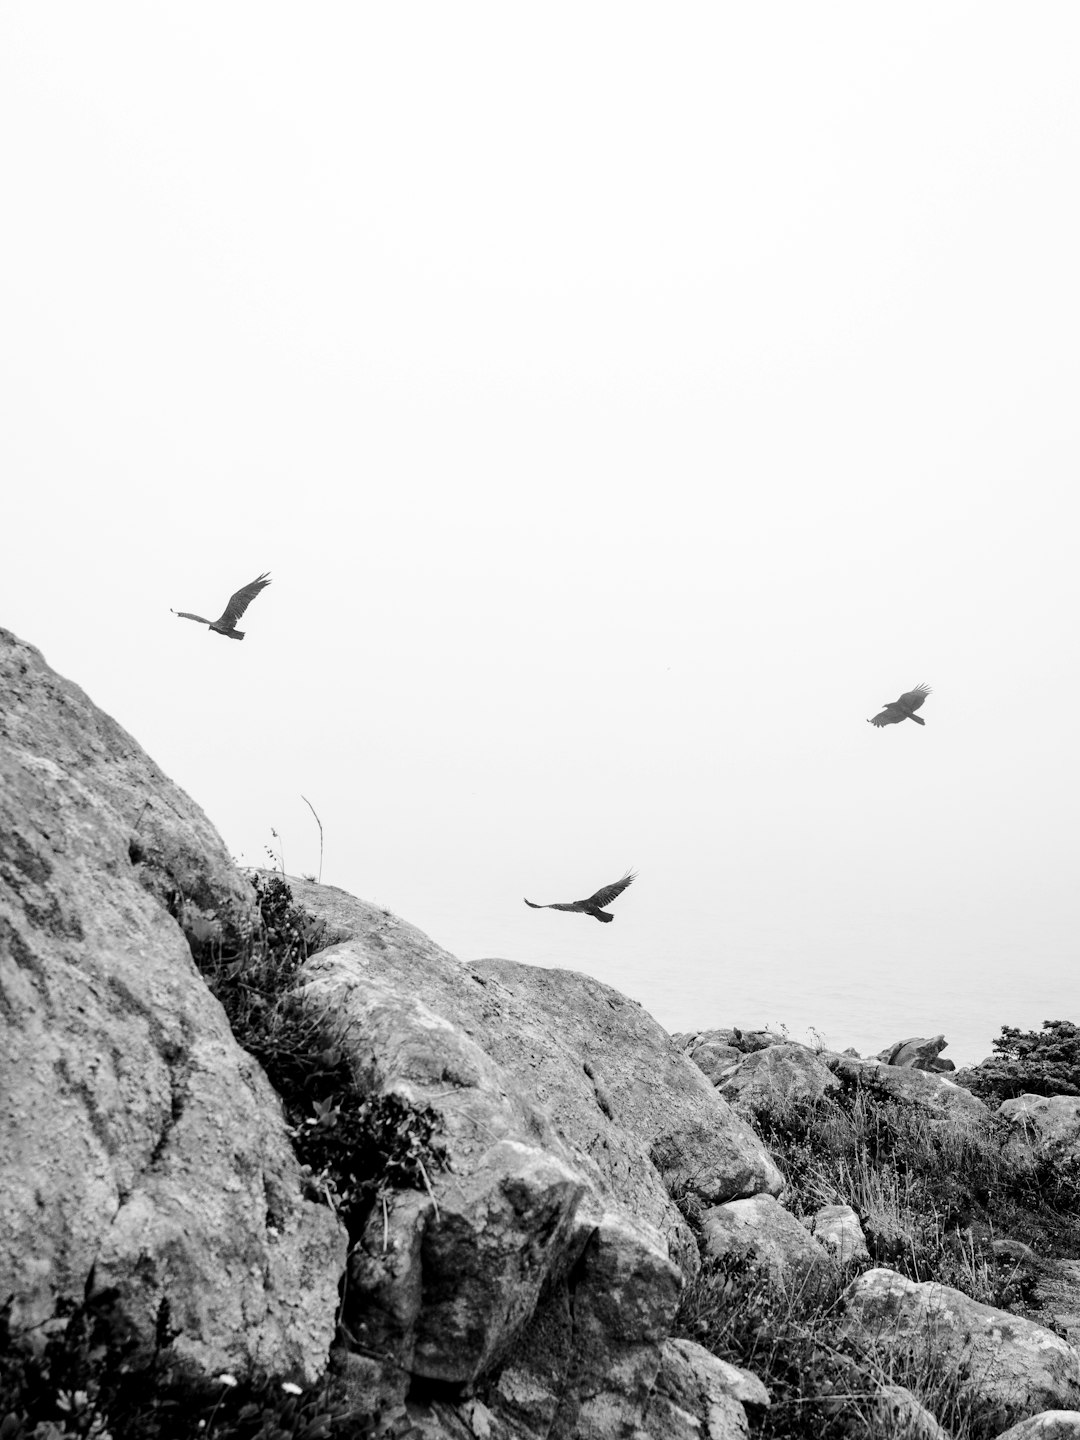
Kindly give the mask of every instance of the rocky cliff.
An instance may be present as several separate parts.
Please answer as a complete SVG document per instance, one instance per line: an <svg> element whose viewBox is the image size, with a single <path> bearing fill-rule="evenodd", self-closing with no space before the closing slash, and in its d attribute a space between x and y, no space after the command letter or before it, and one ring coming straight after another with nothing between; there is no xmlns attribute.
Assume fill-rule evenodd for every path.
<svg viewBox="0 0 1080 1440"><path fill-rule="evenodd" d="M353 1415L351 1434L601 1439L745 1436L767 1414L770 1396L759 1378L690 1337L680 1300L719 1265L760 1271L770 1286L815 1293L851 1282L847 1323L866 1338L888 1318L897 1334L950 1325L965 1303L871 1265L857 1214L841 1204L799 1218L784 1204L786 1180L748 1119L747 1097L766 1091L815 1097L861 1082L861 1068L936 1116L977 1116L985 1107L935 1072L811 1053L769 1037L754 1050L732 1031L670 1038L640 1006L586 976L495 959L466 966L407 923L339 890L290 879L293 904L317 923L320 946L294 974L287 1003L371 1102L389 1097L431 1125L439 1162L415 1165L416 1184L380 1184L349 1214L297 1155L297 1129L335 1123L326 1105L303 1117L286 1108L258 1062L238 1042L196 959L259 929L255 892L197 806L162 774L131 737L23 642L0 630L0 1286L6 1343L14 1349L90 1304L108 1312L110 1338L134 1366L149 1356L197 1385L257 1373L300 1393L332 1374ZM1080 1360L1069 1341L1028 1321L1010 1320L1008 1365L998 1366L1004 1413L1022 1415L1080 1404ZM874 1404L912 1417L875 1370ZM963 1313L968 1335L994 1337L995 1314ZM243 979L243 948L228 968Z"/></svg>

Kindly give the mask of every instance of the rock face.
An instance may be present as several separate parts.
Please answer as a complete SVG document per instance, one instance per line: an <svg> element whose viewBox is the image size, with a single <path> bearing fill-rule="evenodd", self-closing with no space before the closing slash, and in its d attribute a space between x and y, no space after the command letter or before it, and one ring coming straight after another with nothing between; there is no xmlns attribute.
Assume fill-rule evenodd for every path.
<svg viewBox="0 0 1080 1440"><path fill-rule="evenodd" d="M933 1283L917 1284L888 1269L875 1269L862 1274L847 1290L845 1326L855 1340L870 1350L885 1346L893 1355L901 1348L921 1358L932 1357L958 1374L967 1367L968 1383L983 1401L998 1405L1006 1422L1053 1407L1075 1407L1080 1401L1080 1355L1058 1335L1018 1316L977 1303L959 1291Z"/></svg>
<svg viewBox="0 0 1080 1440"><path fill-rule="evenodd" d="M813 1236L822 1244L838 1263L843 1264L868 1262L870 1257L861 1223L854 1209L848 1205L837 1204L823 1207L816 1212L809 1223L809 1228Z"/></svg>
<svg viewBox="0 0 1080 1440"><path fill-rule="evenodd" d="M775 1107L789 1101L815 1100L840 1089L840 1084L821 1057L805 1046L783 1042L744 1056L715 1083L719 1093L732 1102L739 1101L742 1107Z"/></svg>
<svg viewBox="0 0 1080 1440"><path fill-rule="evenodd" d="M701 1219L705 1252L715 1259L727 1256L748 1260L755 1268L767 1273L771 1281L790 1291L803 1292L807 1287L837 1277L836 1263L823 1245L810 1236L806 1228L771 1196L763 1194L710 1208Z"/></svg>
<svg viewBox="0 0 1080 1440"><path fill-rule="evenodd" d="M729 1072L731 1066L740 1062L749 1054L776 1044L785 1043L783 1036L767 1031L744 1031L734 1027L707 1031L673 1034L672 1039L676 1046L695 1062L715 1085Z"/></svg>
<svg viewBox="0 0 1080 1440"><path fill-rule="evenodd" d="M889 1065L914 1068L926 1071L954 1071L956 1066L952 1060L940 1058L940 1053L947 1045L944 1035L940 1034L930 1039L914 1038L897 1042L878 1053L878 1059Z"/></svg>
<svg viewBox="0 0 1080 1440"><path fill-rule="evenodd" d="M840 1078L871 1086L917 1105L955 1120L965 1116L983 1118L990 1112L984 1103L965 1089L940 1075L908 1066L896 1066L874 1061L866 1061L846 1056L831 1054L826 1059L829 1069Z"/></svg>
<svg viewBox="0 0 1080 1440"><path fill-rule="evenodd" d="M703 1080L697 1067L683 1058L668 1036L640 1005L589 977L572 972L529 966L506 960L484 960L470 966L475 975L499 982L519 1003L524 1015L533 1017L525 1038L530 1048L537 1095L566 1134L590 1153L617 1189L627 1184L622 1154L613 1148L619 1134L654 1164L666 1190L689 1195L704 1204L781 1188L783 1179L755 1133ZM596 1109L611 1123L597 1129ZM640 1201L628 1194L624 1197L637 1208Z"/></svg>
<svg viewBox="0 0 1080 1440"><path fill-rule="evenodd" d="M0 1062L0 1294L13 1296L12 1326L27 1328L52 1316L61 1300L82 1300L91 1275L96 1289L117 1288L117 1321L151 1345L160 1305L168 1300L178 1353L207 1372L254 1365L310 1380L326 1365L346 1241L331 1213L302 1199L299 1173L276 1099L259 1067L235 1044L223 1013L195 969L176 914L192 922L210 912L243 923L252 897L204 815L81 690L52 673L38 652L0 630Z"/></svg>
<svg viewBox="0 0 1080 1440"><path fill-rule="evenodd" d="M412 1405L431 1383L472 1386L491 1418L492 1435L604 1437L648 1429L659 1414L661 1377L676 1363L665 1351L684 1277L699 1266L696 1241L668 1193L675 1186L704 1206L781 1187L782 1179L759 1140L640 1006L586 976L492 960L466 967L413 927L340 891L293 881L293 896L337 939L305 965L304 1003L335 1022L358 1069L376 1057L383 1087L438 1112L449 1164L430 1175L430 1195L395 1195L376 1213L350 1261L343 1328L363 1350L390 1357L378 1384L385 1395L394 1391L390 1373L412 1378ZM705 1409L692 1422L700 1425L713 1410L741 1416L741 1401L716 1396L713 1379L689 1387ZM671 1378L667 1399L680 1409L690 1390Z"/></svg>
<svg viewBox="0 0 1080 1440"><path fill-rule="evenodd" d="M1050 1097L1026 1094L1001 1103L997 1113L1011 1125L1010 1145L1014 1148L1052 1158L1080 1158L1080 1097L1063 1095Z"/></svg>

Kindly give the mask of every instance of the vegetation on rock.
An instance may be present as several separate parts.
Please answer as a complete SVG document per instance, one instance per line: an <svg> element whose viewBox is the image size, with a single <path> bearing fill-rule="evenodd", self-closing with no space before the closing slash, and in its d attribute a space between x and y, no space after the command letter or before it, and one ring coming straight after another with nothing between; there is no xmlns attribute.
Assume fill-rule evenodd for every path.
<svg viewBox="0 0 1080 1440"><path fill-rule="evenodd" d="M332 1205L354 1239L377 1200L390 1188L427 1187L430 1170L444 1163L436 1112L380 1090L374 1064L359 1070L349 1063L341 1039L308 1014L295 991L303 962L326 942L323 926L294 904L289 888L278 875L266 880L253 877L260 925L248 935L228 931L175 896L171 908L184 927L194 960L225 1011L237 1042L259 1060L283 1103L287 1124L311 1198ZM229 1440L326 1440L337 1435L363 1436L368 1429L333 1374L305 1392L286 1378L257 1375L203 1378L175 1365L167 1304L159 1315L156 1347L150 1356L138 1353L111 1313L116 1296L89 1288L84 1303L61 1302L54 1316L34 1333L13 1333L9 1324L10 1302L0 1313L0 1440L184 1440L195 1436Z"/></svg>
<svg viewBox="0 0 1080 1440"><path fill-rule="evenodd" d="M439 1116L428 1106L415 1106L398 1094L380 1092L375 1064L360 1069L348 1059L341 1037L330 1032L325 1021L311 1016L294 990L304 961L326 943L323 925L294 904L288 885L277 874L265 880L256 873L252 878L262 923L255 935L191 941L193 955L212 992L222 1004L237 1042L259 1060L285 1107L287 1125L312 1198L334 1207L354 1240L384 1189L429 1187L430 1169L443 1166L443 1149L438 1138Z"/></svg>
<svg viewBox="0 0 1080 1440"><path fill-rule="evenodd" d="M174 1366L169 1349L177 1333L170 1330L167 1304L159 1311L157 1345L150 1357L139 1355L122 1339L110 1311L114 1296L100 1291L90 1301L59 1305L56 1315L33 1336L12 1334L9 1325L10 1300L0 1313L0 1440L197 1440L334 1440L338 1437L361 1437L366 1433L340 1382L331 1375L307 1390L271 1377L195 1376Z"/></svg>
<svg viewBox="0 0 1080 1440"><path fill-rule="evenodd" d="M1068 1021L1044 1021L1041 1031L1022 1031L1013 1027L1003 1026L1001 1037L992 1042L995 1054L977 1066L957 1072L954 1079L987 1103L998 1103L1025 1094L1044 1096L1067 1095L1080 1097L1080 1026Z"/></svg>
<svg viewBox="0 0 1080 1440"><path fill-rule="evenodd" d="M1034 1272L1014 1255L1029 1245L1041 1255L1080 1253L1080 1164L1052 1163L1008 1148L1008 1127L994 1117L957 1119L933 1113L865 1082L844 1081L839 1092L816 1099L760 1101L746 1113L788 1180L783 1203L796 1215L807 1219L825 1205L851 1205L862 1223L873 1265L885 1265L916 1281L935 1280L990 1306L1018 1313L1052 1329L1054 1317L1041 1311ZM730 1362L755 1372L774 1399L768 1410L750 1416L755 1437L825 1440L862 1433L880 1440L909 1433L899 1419L894 1432L874 1409L874 1395L883 1383L905 1385L957 1440L988 1440L1001 1432L1000 1416L963 1377L898 1353L873 1358L859 1353L841 1327L842 1291L864 1265L846 1265L831 1289L817 1285L798 1292L770 1282L744 1262L727 1258L707 1263L681 1299L680 1331ZM1004 1237L1021 1243L1005 1253L992 1243ZM686 1206L687 1219L697 1228L702 1217Z"/></svg>

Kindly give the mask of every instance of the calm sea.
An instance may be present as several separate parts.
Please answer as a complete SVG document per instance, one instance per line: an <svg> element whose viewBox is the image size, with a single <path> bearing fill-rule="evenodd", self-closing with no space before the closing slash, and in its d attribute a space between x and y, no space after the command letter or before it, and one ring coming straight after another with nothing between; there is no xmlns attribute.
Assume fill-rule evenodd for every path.
<svg viewBox="0 0 1080 1440"><path fill-rule="evenodd" d="M445 913L411 918L435 940L465 960L496 955L529 963L584 971L637 1000L670 1032L737 1026L788 1030L791 1039L871 1056L898 1040L943 1033L948 1043L943 1055L960 1067L988 1057L1003 1025L1038 1030L1047 1019L1080 1021L1080 945L1053 932L945 939L939 928L926 935L891 933L853 922L846 931L831 927L828 938L788 926L780 919L727 929L722 940L700 934L648 935L639 927L600 926L586 917L528 913L522 919Z"/></svg>

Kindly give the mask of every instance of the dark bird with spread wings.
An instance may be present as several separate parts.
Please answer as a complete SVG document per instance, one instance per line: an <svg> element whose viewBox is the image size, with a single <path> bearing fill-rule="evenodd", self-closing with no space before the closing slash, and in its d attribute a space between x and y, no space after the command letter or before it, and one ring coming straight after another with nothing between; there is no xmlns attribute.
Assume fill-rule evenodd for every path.
<svg viewBox="0 0 1080 1440"><path fill-rule="evenodd" d="M243 640L245 632L235 628L238 621L252 601L271 582L268 577L268 571L264 573L232 595L222 615L217 620L211 621L201 616L187 612L171 611L181 618L185 618L208 625L210 630L237 640Z"/></svg>
<svg viewBox="0 0 1080 1440"><path fill-rule="evenodd" d="M566 903L555 903L547 905L540 905L525 899L525 903L532 908L550 908L563 911L576 912L587 914L604 923L610 923L615 917L601 908L612 903L632 882L636 878L634 871L629 871L621 879L600 889L587 899Z"/></svg>
<svg viewBox="0 0 1080 1440"><path fill-rule="evenodd" d="M913 712L921 707L926 697L931 691L927 685L921 683L912 690L903 694L894 702L888 702L878 714L868 720L873 726L882 727L909 719L921 726L925 725L926 721Z"/></svg>

